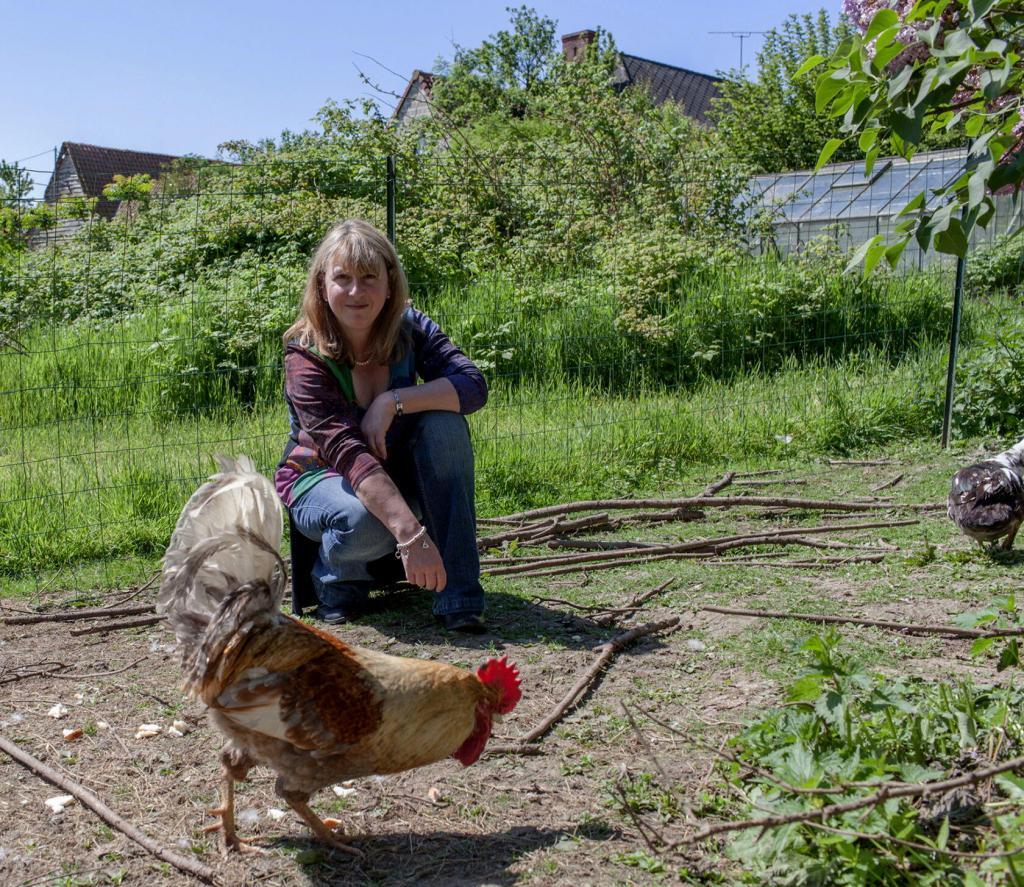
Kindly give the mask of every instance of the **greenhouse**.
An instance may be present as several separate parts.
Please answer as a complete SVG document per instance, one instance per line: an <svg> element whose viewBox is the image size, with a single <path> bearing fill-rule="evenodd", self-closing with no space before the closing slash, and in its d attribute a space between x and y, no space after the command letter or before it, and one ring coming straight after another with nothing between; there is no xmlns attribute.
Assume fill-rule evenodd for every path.
<svg viewBox="0 0 1024 887"><path fill-rule="evenodd" d="M774 247L786 255L823 234L836 238L843 248L853 248L876 234L889 234L895 229L900 211L918 193L943 187L961 176L967 161L966 148L917 154L909 161L899 157L877 159L870 176L865 176L863 161L850 161L828 165L817 172L804 171L756 176L752 180L754 209L767 209L773 217ZM1015 223L1015 200L1008 195L997 198L997 216L986 230L975 230L971 246L992 240ZM913 240L907 247L902 260L904 267L922 267L927 264L949 259L933 252L924 254Z"/></svg>

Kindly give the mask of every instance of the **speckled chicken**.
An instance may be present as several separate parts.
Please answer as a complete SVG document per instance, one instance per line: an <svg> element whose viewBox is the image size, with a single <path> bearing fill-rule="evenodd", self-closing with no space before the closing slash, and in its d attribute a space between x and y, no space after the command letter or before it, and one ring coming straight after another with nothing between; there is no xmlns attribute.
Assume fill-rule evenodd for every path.
<svg viewBox="0 0 1024 887"><path fill-rule="evenodd" d="M989 460L961 469L954 475L948 501L948 515L965 534L981 543L1003 540L1002 547L1005 551L1011 549L1019 527L1024 519L1024 439L1014 446Z"/></svg>
<svg viewBox="0 0 1024 887"><path fill-rule="evenodd" d="M226 848L245 849L234 828L233 785L259 763L277 772L276 792L323 841L360 855L309 808L310 795L326 785L358 777L402 771L452 757L469 766L479 758L489 737L494 717L511 711L520 697L518 671L503 659L491 659L474 673L441 663L401 658L355 647L279 612L287 573L278 553L282 532L282 510L272 485L244 457L235 462L219 458L222 470L192 496L180 517L165 556L158 607L173 627L182 653L185 692L208 705L210 719L227 738L222 754L221 805L210 812L220 815Z"/></svg>

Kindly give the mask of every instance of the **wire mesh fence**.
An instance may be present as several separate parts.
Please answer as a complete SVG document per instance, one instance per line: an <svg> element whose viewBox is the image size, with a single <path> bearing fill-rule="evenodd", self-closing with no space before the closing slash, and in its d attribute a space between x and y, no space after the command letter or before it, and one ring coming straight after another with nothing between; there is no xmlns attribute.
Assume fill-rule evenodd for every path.
<svg viewBox="0 0 1024 887"><path fill-rule="evenodd" d="M683 467L854 451L893 439L937 436L952 306L953 268L910 256L897 271L865 279L843 274L844 248L861 236L861 222L884 232L893 215L881 211L882 187L892 208L919 175L942 177L947 171L894 172L845 190L849 169L754 183L757 200L771 205L786 190L792 198L776 209L774 236L751 231L747 254L707 239L665 237L653 220L649 231L631 215L611 242L590 235L630 180L611 181L595 201L594 186L555 167L541 180L535 167L488 169L472 183L455 163L351 159L325 151L311 159L250 158L241 164L180 162L148 190L126 191L108 220L82 202L60 201L30 244L0 264L0 590L36 593L55 588L107 589L141 581L158 561L182 503L213 467L212 453L247 453L267 474L273 471L288 433L281 374L281 334L295 317L309 257L328 226L344 217L361 217L394 234L416 306L429 313L484 370L491 386L488 406L471 419L477 457L479 511L488 515L566 497L625 495L640 489L671 488ZM964 340L979 342L1012 313L1020 263L1010 247L992 242L969 283ZM499 208L483 222L467 213L489 199ZM670 213L690 212L685 191ZM453 206L436 205L442 185ZM970 431L993 428L979 419Z"/></svg>

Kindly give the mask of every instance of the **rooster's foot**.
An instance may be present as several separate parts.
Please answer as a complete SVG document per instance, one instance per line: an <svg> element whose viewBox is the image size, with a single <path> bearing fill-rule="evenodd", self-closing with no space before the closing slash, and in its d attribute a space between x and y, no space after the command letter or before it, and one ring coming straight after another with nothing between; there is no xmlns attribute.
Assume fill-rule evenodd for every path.
<svg viewBox="0 0 1024 887"><path fill-rule="evenodd" d="M207 812L212 815L221 817L221 821L212 823L203 828L203 833L211 833L219 831L224 831L224 853L231 851L261 855L265 855L267 851L253 844L254 839L239 837L234 829L232 812L223 808L210 808ZM225 813L231 815L232 821L230 825L226 825Z"/></svg>
<svg viewBox="0 0 1024 887"><path fill-rule="evenodd" d="M361 860L366 858L363 852L346 844L352 837L339 834L331 829L341 826L340 820L330 819L321 820L306 803L286 799L289 804L307 824L319 840L332 847L347 853Z"/></svg>

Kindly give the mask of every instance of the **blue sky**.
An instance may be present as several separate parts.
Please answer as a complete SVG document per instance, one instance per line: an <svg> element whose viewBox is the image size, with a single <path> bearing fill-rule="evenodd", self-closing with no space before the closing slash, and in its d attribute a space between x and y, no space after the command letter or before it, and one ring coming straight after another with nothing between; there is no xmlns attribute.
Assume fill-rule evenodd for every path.
<svg viewBox="0 0 1024 887"><path fill-rule="evenodd" d="M0 0L0 23L6 36L0 59L0 158L46 172L52 167L52 148L65 140L164 153L215 156L216 146L227 139L274 137L283 129L302 130L327 99L361 98L369 92L358 76L357 65L385 88L400 92L412 68L430 69L438 56L451 57L453 43L471 47L508 24L507 2L448 0L383 2L235 0L176 0L172 3L118 0L25 2ZM781 23L789 13L815 12L824 5L833 17L838 14L839 0L724 0L718 3L692 0L590 0L586 3L563 0L535 0L534 9L559 21L559 34L599 26L611 31L622 51L710 74L739 65L739 40L708 31L766 30ZM744 41L744 61L752 62L761 38L756 35Z"/></svg>

